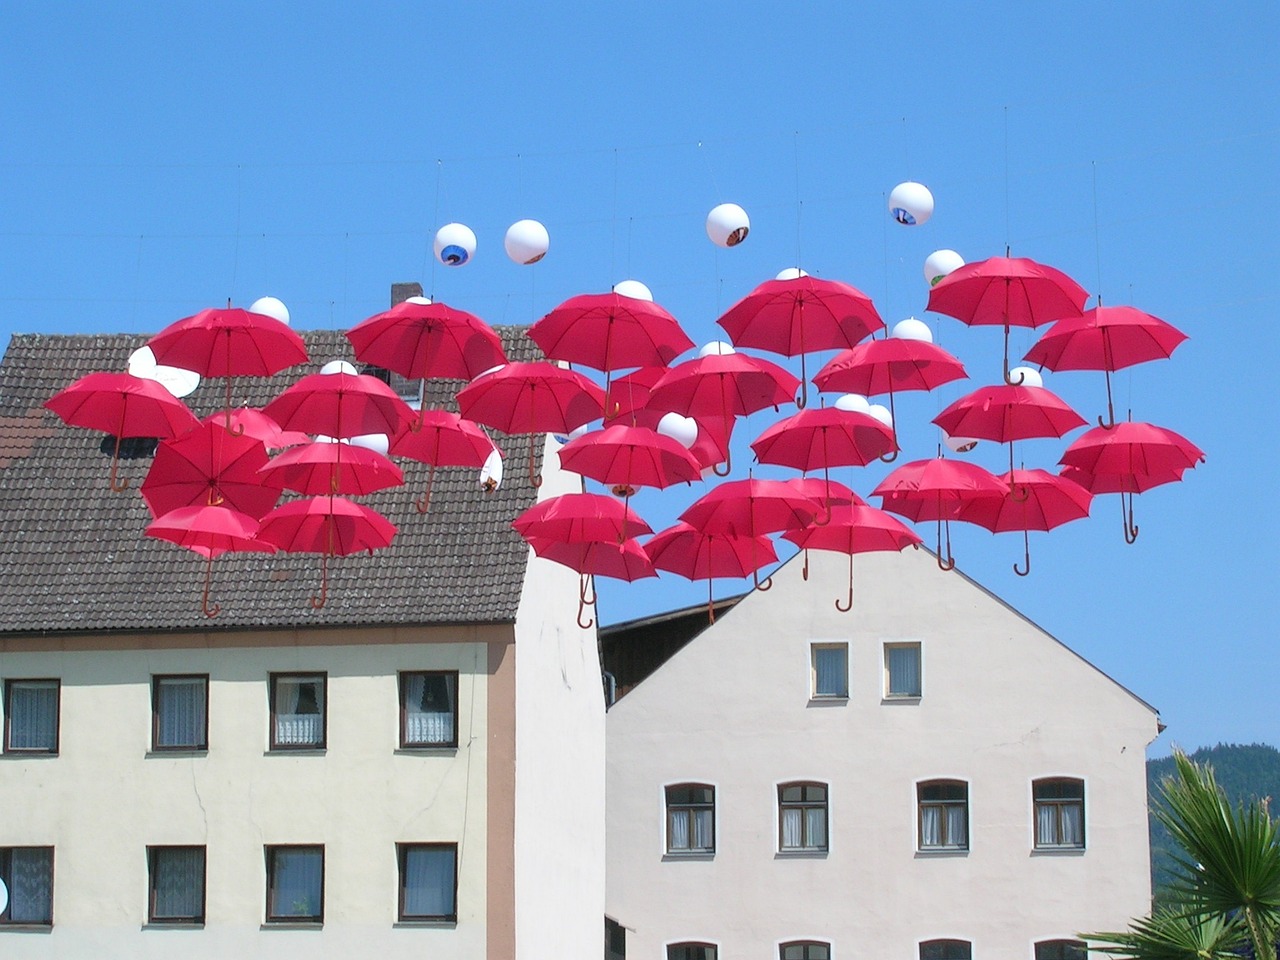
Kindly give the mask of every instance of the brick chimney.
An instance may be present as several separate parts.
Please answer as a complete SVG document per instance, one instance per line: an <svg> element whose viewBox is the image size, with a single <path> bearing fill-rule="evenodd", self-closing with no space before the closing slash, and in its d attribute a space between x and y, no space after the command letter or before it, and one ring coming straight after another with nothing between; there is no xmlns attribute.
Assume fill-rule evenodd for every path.
<svg viewBox="0 0 1280 960"><path fill-rule="evenodd" d="M390 306L393 307L403 302L411 297L419 297L423 296L423 288L420 282L401 282L391 284L391 293Z"/></svg>

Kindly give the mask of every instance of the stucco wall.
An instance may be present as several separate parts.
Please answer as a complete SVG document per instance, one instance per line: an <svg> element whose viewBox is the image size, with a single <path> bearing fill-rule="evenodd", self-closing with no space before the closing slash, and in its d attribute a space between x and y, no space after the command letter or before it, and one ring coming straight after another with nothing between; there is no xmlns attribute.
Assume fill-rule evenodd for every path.
<svg viewBox="0 0 1280 960"><path fill-rule="evenodd" d="M60 753L55 758L0 757L0 845L55 845L54 924L51 933L0 932L0 957L215 957L420 956L483 957L486 944L488 651L510 644L511 628L464 627L456 629L98 638L88 641L7 641L0 649L0 677L58 677L62 680ZM433 926L397 926L397 842L458 842L459 848L458 923ZM264 844L315 843L325 846L324 925L320 929L265 928ZM204 929L146 929L148 844L207 845L207 915ZM398 670L459 670L459 747L422 752L398 750ZM268 673L281 671L327 672L327 749L300 755L268 751ZM209 750L202 755L150 755L152 674L209 674Z"/></svg>
<svg viewBox="0 0 1280 960"><path fill-rule="evenodd" d="M814 551L809 582L802 581L799 557L776 574L771 592L752 594L618 703L608 714L608 913L628 927L628 958L662 960L667 941L702 940L720 943L722 957L777 957L777 943L795 938L829 941L835 958L861 956L915 960L919 940L945 937L972 940L974 958L1031 958L1034 940L1074 936L1079 931L1122 928L1129 917L1146 911L1149 894L1144 749L1157 733L1154 712L1060 644L956 573L941 573L928 553L859 556L853 613L837 613L832 602L848 593L848 558ZM1087 849L1067 852L1033 851L1032 779L1055 774L1085 779ZM916 852L916 781L944 777L969 781L970 849L961 855ZM706 782L716 786L717 847L713 858L682 860L664 857L664 783ZM823 855L778 854L777 783L804 778L829 783L829 851ZM810 702L810 645L814 640L849 643L850 688L848 701ZM919 640L923 650L923 696L916 702L885 702L883 643Z"/></svg>

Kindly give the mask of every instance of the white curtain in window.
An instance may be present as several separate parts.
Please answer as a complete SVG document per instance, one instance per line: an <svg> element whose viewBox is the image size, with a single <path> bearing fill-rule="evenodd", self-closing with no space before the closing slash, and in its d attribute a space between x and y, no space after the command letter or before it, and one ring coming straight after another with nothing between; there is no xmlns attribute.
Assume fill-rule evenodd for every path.
<svg viewBox="0 0 1280 960"><path fill-rule="evenodd" d="M450 848L413 848L406 851L404 903L404 915L416 917L446 917L455 914L454 899L455 849Z"/></svg>
<svg viewBox="0 0 1280 960"><path fill-rule="evenodd" d="M58 688L56 684L33 684L15 683L10 687L9 718L9 745L11 749L53 750L56 746L56 725Z"/></svg>
<svg viewBox="0 0 1280 960"><path fill-rule="evenodd" d="M950 805L946 808L947 828L947 846L963 846L967 845L966 826L966 806L958 805Z"/></svg>
<svg viewBox="0 0 1280 960"><path fill-rule="evenodd" d="M842 647L815 647L814 651L815 693L821 696L847 696L846 675L846 649Z"/></svg>
<svg viewBox="0 0 1280 960"><path fill-rule="evenodd" d="M279 917L305 917L318 916L321 911L321 878L323 859L321 852L312 850L277 850L274 855L274 894L272 915Z"/></svg>
<svg viewBox="0 0 1280 960"><path fill-rule="evenodd" d="M429 677L423 674L410 674L405 677L406 743L451 743L455 740L452 684L448 676Z"/></svg>
<svg viewBox="0 0 1280 960"><path fill-rule="evenodd" d="M889 682L889 694L901 696L919 696L921 691L919 646L899 646L888 648Z"/></svg>
<svg viewBox="0 0 1280 960"><path fill-rule="evenodd" d="M710 850L714 846L712 810L703 809L692 812L693 830L693 848L700 850Z"/></svg>
<svg viewBox="0 0 1280 960"><path fill-rule="evenodd" d="M1078 846L1083 844L1082 806L1074 804L1063 804L1061 808L1061 823L1062 831L1061 844Z"/></svg>
<svg viewBox="0 0 1280 960"><path fill-rule="evenodd" d="M161 680L158 702L158 728L159 746L199 746L203 741L205 721L204 680L167 680Z"/></svg>
<svg viewBox="0 0 1280 960"><path fill-rule="evenodd" d="M803 811L798 808L783 808L782 813L782 848L787 849L793 849L801 847L803 843Z"/></svg>
<svg viewBox="0 0 1280 960"><path fill-rule="evenodd" d="M48 924L51 920L52 892L52 850L45 848L15 848L11 850L10 873L8 879L9 901L9 922L14 923Z"/></svg>
<svg viewBox="0 0 1280 960"><path fill-rule="evenodd" d="M1059 842L1056 825L1057 819L1055 805L1042 803L1036 806L1036 844L1042 846L1055 845Z"/></svg>
<svg viewBox="0 0 1280 960"><path fill-rule="evenodd" d="M204 873L204 852L199 849L158 849L153 851L153 880L155 891L154 915L158 918L194 918L199 916L202 909Z"/></svg>
<svg viewBox="0 0 1280 960"><path fill-rule="evenodd" d="M323 740L323 684L317 680L292 680L281 678L276 682L276 744L318 744Z"/></svg>
<svg viewBox="0 0 1280 960"><path fill-rule="evenodd" d="M668 817L669 841L669 850L688 850L690 846L689 823L690 818L688 812L684 810L671 811Z"/></svg>
<svg viewBox="0 0 1280 960"><path fill-rule="evenodd" d="M824 848L826 844L826 808L809 808L805 812L807 822L808 838L808 846L812 848Z"/></svg>
<svg viewBox="0 0 1280 960"><path fill-rule="evenodd" d="M942 846L942 808L935 805L921 806L921 847Z"/></svg>

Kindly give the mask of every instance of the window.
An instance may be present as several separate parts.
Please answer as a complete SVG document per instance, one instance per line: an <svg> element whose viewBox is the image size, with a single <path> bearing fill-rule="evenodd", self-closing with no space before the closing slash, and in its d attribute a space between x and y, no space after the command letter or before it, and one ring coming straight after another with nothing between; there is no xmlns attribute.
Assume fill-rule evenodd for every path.
<svg viewBox="0 0 1280 960"><path fill-rule="evenodd" d="M840 642L839 644L812 644L812 695L813 699L830 698L848 698L848 671L847 667L848 645Z"/></svg>
<svg viewBox="0 0 1280 960"><path fill-rule="evenodd" d="M31 925L48 926L52 924L53 847L0 847L0 877L8 891L8 905L0 915L0 925Z"/></svg>
<svg viewBox="0 0 1280 960"><path fill-rule="evenodd" d="M322 674L272 674L270 678L271 724L271 749L319 749L325 747L325 708L326 676Z"/></svg>
<svg viewBox="0 0 1280 960"><path fill-rule="evenodd" d="M936 780L918 784L919 829L919 850L968 850L967 824L968 818L967 783L962 781Z"/></svg>
<svg viewBox="0 0 1280 960"><path fill-rule="evenodd" d="M920 942L919 949L920 960L971 960L972 953L970 941L945 939Z"/></svg>
<svg viewBox="0 0 1280 960"><path fill-rule="evenodd" d="M779 849L783 851L825 851L827 847L827 786L819 783L792 783L779 785Z"/></svg>
<svg viewBox="0 0 1280 960"><path fill-rule="evenodd" d="M456 695L458 674L454 672L405 672L400 674L400 744L402 748L431 747L453 747L457 745L457 708Z"/></svg>
<svg viewBox="0 0 1280 960"><path fill-rule="evenodd" d="M4 752L17 752L57 754L59 738L59 704L60 682L55 679L7 680L4 689Z"/></svg>
<svg viewBox="0 0 1280 960"><path fill-rule="evenodd" d="M1033 784L1033 794L1035 814L1035 847L1040 848L1082 848L1084 844L1084 785L1082 780L1070 778L1037 779Z"/></svg>
<svg viewBox="0 0 1280 960"><path fill-rule="evenodd" d="M1087 954L1087 946L1083 941L1068 939L1036 942L1035 947L1035 960L1086 960Z"/></svg>
<svg viewBox="0 0 1280 960"><path fill-rule="evenodd" d="M203 924L205 912L205 848L198 846L148 846L149 890L148 921L153 923Z"/></svg>
<svg viewBox="0 0 1280 960"><path fill-rule="evenodd" d="M885 645L885 698L919 698L922 692L921 673L921 647L919 643L897 643Z"/></svg>
<svg viewBox="0 0 1280 960"><path fill-rule="evenodd" d="M266 851L267 879L267 922L323 922L324 859L323 846L290 845L286 846L267 846Z"/></svg>
<svg viewBox="0 0 1280 960"><path fill-rule="evenodd" d="M457 844L397 844L400 877L399 916L400 921L456 921L456 904L457 879L456 874Z"/></svg>
<svg viewBox="0 0 1280 960"><path fill-rule="evenodd" d="M714 814L714 787L700 784L682 784L666 787L667 829L667 853L672 854L713 854L715 847Z"/></svg>
<svg viewBox="0 0 1280 960"><path fill-rule="evenodd" d="M625 960L626 954L626 934L625 927L606 915L605 920L605 960Z"/></svg>
<svg viewBox="0 0 1280 960"><path fill-rule="evenodd" d="M152 687L153 719L152 742L153 750L207 750L207 710L208 676L155 676Z"/></svg>
<svg viewBox="0 0 1280 960"><path fill-rule="evenodd" d="M715 944L699 942L687 942L667 945L667 960L717 960L717 948Z"/></svg>
<svg viewBox="0 0 1280 960"><path fill-rule="evenodd" d="M796 941L788 943L781 944L779 950L780 960L830 960L830 944L816 941Z"/></svg>

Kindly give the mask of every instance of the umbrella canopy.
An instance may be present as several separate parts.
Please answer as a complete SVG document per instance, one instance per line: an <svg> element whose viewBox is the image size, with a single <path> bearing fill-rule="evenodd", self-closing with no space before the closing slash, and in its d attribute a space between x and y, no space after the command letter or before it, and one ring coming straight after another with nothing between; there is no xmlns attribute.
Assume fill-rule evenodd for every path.
<svg viewBox="0 0 1280 960"><path fill-rule="evenodd" d="M822 392L858 393L868 396L915 390L928 391L947 383L968 377L962 363L950 353L932 342L896 337L873 339L841 352L824 366L814 377L814 382Z"/></svg>
<svg viewBox="0 0 1280 960"><path fill-rule="evenodd" d="M529 508L513 521L512 526L527 541L538 539L555 539L571 542L609 541L620 544L630 536L652 533L648 524L621 501L605 495L589 493L572 493L550 498Z"/></svg>
<svg viewBox="0 0 1280 960"><path fill-rule="evenodd" d="M303 338L288 326L273 317L229 307L205 309L192 316L176 321L152 337L148 342L157 363L193 371L207 377L268 376L308 360Z"/></svg>
<svg viewBox="0 0 1280 960"><path fill-rule="evenodd" d="M693 426L694 438L688 449L698 463L701 471L726 461L729 455L729 440L736 422L732 417L727 421L716 419L706 420L690 416ZM639 408L626 415L633 425L657 431L663 420L671 411L660 411L648 408Z"/></svg>
<svg viewBox="0 0 1280 960"><path fill-rule="evenodd" d="M1108 404L1108 421L1098 423L1105 426L1115 423L1110 377L1110 373L1139 363L1168 358L1187 337L1175 327L1158 318L1129 306L1098 307L1085 311L1082 316L1059 320L1035 343L1024 359L1051 370L1101 370L1105 372Z"/></svg>
<svg viewBox="0 0 1280 960"><path fill-rule="evenodd" d="M825 525L783 532L783 537L805 550L804 578L808 576L808 549L816 549L849 554L849 589L847 599L843 606L838 598L835 602L836 608L842 612L851 611L853 600L853 557L855 553L879 551L899 551L922 542L920 537L895 518L882 510L861 503L833 506L829 520Z"/></svg>
<svg viewBox="0 0 1280 960"><path fill-rule="evenodd" d="M751 445L759 462L788 466L807 471L845 465L862 466L896 449L893 432L890 427L869 414L832 407L803 410L770 426Z"/></svg>
<svg viewBox="0 0 1280 960"><path fill-rule="evenodd" d="M124 437L174 437L196 426L198 422L187 406L156 381L137 377L127 373L97 372L78 379L45 402L44 406L55 413L68 425L106 432L116 438L109 481L112 491L121 492L128 486L128 481L116 482L120 441Z"/></svg>
<svg viewBox="0 0 1280 960"><path fill-rule="evenodd" d="M678 518L706 533L749 538L789 529L799 529L808 526L822 511L822 503L809 497L801 495L785 481L748 478L724 483L707 492L684 511Z"/></svg>
<svg viewBox="0 0 1280 960"><path fill-rule="evenodd" d="M1004 375L1008 381L1008 335L1011 326L1034 327L1065 318L1081 316L1089 293L1062 271L1026 258L1005 257L989 258L960 266L937 283L930 290L927 309L953 317L971 326L995 325L1004 327Z"/></svg>
<svg viewBox="0 0 1280 960"><path fill-rule="evenodd" d="M995 533L1021 531L1024 537L1025 566L1020 569L1015 562L1014 572L1024 577L1030 572L1029 543L1029 530L1048 531L1062 524L1087 517L1089 513L1092 497L1088 490L1073 482L1040 469L1018 469L999 478L1008 484L1007 492L999 500L985 499L977 500L961 508L958 519L977 524Z"/></svg>
<svg viewBox="0 0 1280 960"><path fill-rule="evenodd" d="M692 482L701 479L701 467L693 454L676 440L648 428L615 423L600 431L593 431L572 440L559 450L559 458L563 468L623 491L628 496L637 487L646 486L664 488L678 482Z"/></svg>
<svg viewBox="0 0 1280 960"><path fill-rule="evenodd" d="M884 325L870 298L849 284L805 275L790 279L765 281L723 314L716 323L724 328L735 345L756 347L787 356L802 356L802 382L804 355L809 351L850 348ZM807 398L803 394L798 404L803 407Z"/></svg>
<svg viewBox="0 0 1280 960"><path fill-rule="evenodd" d="M283 428L344 439L369 434L395 435L402 424L414 419L414 412L384 381L370 375L340 373L307 375L280 394L263 408L263 412Z"/></svg>
<svg viewBox="0 0 1280 960"><path fill-rule="evenodd" d="M285 431L273 420L258 409L250 407L240 407L231 412L228 426L228 419L225 413L217 413L203 419L202 423L216 422L225 426L233 433L245 435L262 442L268 451L284 449L288 447L311 442L311 437L299 431Z"/></svg>
<svg viewBox="0 0 1280 960"><path fill-rule="evenodd" d="M145 530L146 536L167 541L191 550L206 558L204 584L202 596L202 611L210 618L217 616L221 609L220 605L209 601L212 559L228 552L275 552L274 545L255 539L259 526L257 519L225 506L200 505L181 507L167 512L152 522Z"/></svg>
<svg viewBox="0 0 1280 960"><path fill-rule="evenodd" d="M553 309L529 328L528 334L550 359L578 363L606 372L635 367L664 366L694 345L673 315L654 302L611 293L587 294L572 297Z"/></svg>
<svg viewBox="0 0 1280 960"><path fill-rule="evenodd" d="M613 541L565 541L554 538L535 538L529 542L536 555L568 567L580 574L578 624L583 629L590 629L595 620L583 618L586 607L595 605L596 598L592 583L592 577L601 576L632 582L639 579L656 577L656 571L650 559L635 539L627 539L620 543Z"/></svg>
<svg viewBox="0 0 1280 960"><path fill-rule="evenodd" d="M478 425L451 412L443 410L423 410L419 420L404 426L391 440L389 450L392 455L406 457L430 465L425 493L415 502L418 512L424 514L428 512L436 467L444 466L482 467L496 447L488 436Z"/></svg>
<svg viewBox="0 0 1280 960"><path fill-rule="evenodd" d="M498 335L478 316L449 306L441 302L424 303L407 300L368 318L347 331L346 336L353 346L357 359L415 379L443 378L469 380L492 367L506 363L507 359Z"/></svg>
<svg viewBox="0 0 1280 960"><path fill-rule="evenodd" d="M739 578L757 573L760 568L778 560L772 543L766 535L746 538L709 533L691 524L681 521L657 534L644 545L645 552L651 559L655 568L675 573L690 580L706 579L708 583L708 611L710 623L714 623L713 582L715 578Z"/></svg>
<svg viewBox="0 0 1280 960"><path fill-rule="evenodd" d="M654 386L668 372L668 366L648 366L611 381L606 391L605 409L606 419L625 417L646 406Z"/></svg>
<svg viewBox="0 0 1280 960"><path fill-rule="evenodd" d="M157 518L181 507L222 506L258 521L276 505L284 486L277 480L263 476L259 471L269 460L262 442L246 432L238 435L226 429L218 416L179 437L162 441L157 448L154 460L139 490L153 515Z"/></svg>
<svg viewBox="0 0 1280 960"><path fill-rule="evenodd" d="M261 475L291 490L310 495L338 494L346 496L371 494L379 490L403 485L403 473L392 461L374 450L343 442L314 442L291 448L273 458L259 469Z"/></svg>

